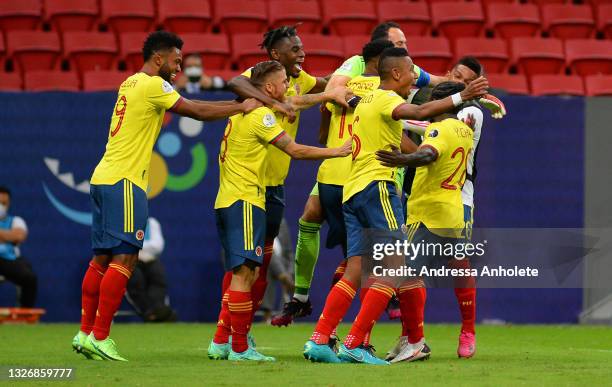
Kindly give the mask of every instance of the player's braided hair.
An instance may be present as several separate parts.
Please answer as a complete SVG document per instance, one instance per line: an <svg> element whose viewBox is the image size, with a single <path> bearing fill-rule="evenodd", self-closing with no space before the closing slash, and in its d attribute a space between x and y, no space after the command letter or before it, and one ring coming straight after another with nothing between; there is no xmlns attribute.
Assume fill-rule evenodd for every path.
<svg viewBox="0 0 612 387"><path fill-rule="evenodd" d="M383 50L380 56L378 67L378 72L381 79L385 79L387 78L392 67L388 63L395 58L402 58L408 56L407 50L403 48L394 47L390 47Z"/></svg>
<svg viewBox="0 0 612 387"><path fill-rule="evenodd" d="M166 51L175 48L182 49L183 41L176 34L166 31L156 31L148 35L144 43L142 51L144 60L146 63L156 51Z"/></svg>
<svg viewBox="0 0 612 387"><path fill-rule="evenodd" d="M393 43L385 38L380 38L382 39L377 39L369 42L365 44L362 50L362 56L365 63L369 62L373 58L379 56L384 50L388 48L393 47Z"/></svg>
<svg viewBox="0 0 612 387"><path fill-rule="evenodd" d="M388 32L390 28L400 28L400 25L397 23L392 21L389 21L381 23L375 27L371 34L371 41L372 41L383 38L388 40Z"/></svg>
<svg viewBox="0 0 612 387"><path fill-rule="evenodd" d="M260 45L260 47L266 49L268 53L274 48L277 42L283 39L292 37L297 36L296 26L283 26L269 31L264 34L264 39Z"/></svg>
<svg viewBox="0 0 612 387"><path fill-rule="evenodd" d="M477 76L481 76L484 75L484 69L481 63L475 57L471 56L465 56L461 58L460 58L456 64L456 66L459 65L463 65L467 67L474 72Z"/></svg>
<svg viewBox="0 0 612 387"><path fill-rule="evenodd" d="M284 68L280 62L274 60L258 62L251 70L251 82L254 86L259 87L264 84L269 74L279 71L284 71Z"/></svg>

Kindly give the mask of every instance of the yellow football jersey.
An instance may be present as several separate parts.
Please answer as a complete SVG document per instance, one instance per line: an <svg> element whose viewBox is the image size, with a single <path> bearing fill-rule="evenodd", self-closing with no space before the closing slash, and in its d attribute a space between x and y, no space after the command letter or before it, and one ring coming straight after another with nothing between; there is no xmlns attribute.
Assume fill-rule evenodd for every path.
<svg viewBox="0 0 612 387"><path fill-rule="evenodd" d="M473 144L473 131L466 124L456 119L447 119L429 125L424 135L424 140L420 146L434 148L438 154L437 160L429 165L418 167L408 202L409 214L408 223L421 222L431 231L442 236L459 237L464 226L464 213L461 194L462 188L466 178L466 170L467 160Z"/></svg>
<svg viewBox="0 0 612 387"><path fill-rule="evenodd" d="M291 159L286 153L274 147L268 150L268 154L265 180L267 186L274 186L283 185L288 173ZM317 79L302 70L297 78L289 77L289 86L284 96L288 97L307 94L316 85ZM294 122L290 123L286 116L276 112L276 118L287 134L288 134L295 140L299 123L300 112L298 111ZM241 74L250 78L251 74L251 68Z"/></svg>
<svg viewBox="0 0 612 387"><path fill-rule="evenodd" d="M218 159L220 168L220 184L214 207L215 209L228 207L238 200L246 201L265 210L265 177L266 159L268 151L268 144L273 142L284 134L284 130L277 121L274 112L267 107L260 107L247 114L237 114L230 117L222 140Z"/></svg>
<svg viewBox="0 0 612 387"><path fill-rule="evenodd" d="M331 113L329 131L326 146L332 148L342 146L352 134L352 126L354 109L348 109L332 103L327 103L326 106ZM317 176L317 181L325 184L344 185L351 169L351 155L341 158L335 158L324 160L320 165ZM348 82L347 87L352 90L356 96L363 97L379 87L381 79L377 76L365 76L361 75L354 78Z"/></svg>
<svg viewBox="0 0 612 387"><path fill-rule="evenodd" d="M95 169L91 179L92 184L105 184L111 185L125 178L138 186L146 192L148 187L149 167L153 148L161 128L165 112L176 104L181 97L170 84L158 76L152 76L139 72L126 79L120 86L117 101L112 116L106 150L101 160Z"/></svg>
<svg viewBox="0 0 612 387"><path fill-rule="evenodd" d="M402 133L402 122L392 119L392 113L395 108L406 101L392 90L377 89L362 98L354 112L353 127L353 148L351 172L344 186L343 195L343 202L349 200L352 196L366 188L372 181L389 181L394 182L397 169L383 166L375 157L375 152L381 149L391 150L390 144L400 148Z"/></svg>

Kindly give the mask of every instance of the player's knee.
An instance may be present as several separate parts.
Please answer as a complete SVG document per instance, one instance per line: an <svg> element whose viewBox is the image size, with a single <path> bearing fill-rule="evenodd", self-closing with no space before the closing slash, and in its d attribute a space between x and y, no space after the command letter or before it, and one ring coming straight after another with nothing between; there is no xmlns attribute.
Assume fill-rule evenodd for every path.
<svg viewBox="0 0 612 387"><path fill-rule="evenodd" d="M303 214L301 218L304 221L314 223L323 223L323 218L322 207L318 196L313 195L309 197L306 203Z"/></svg>
<svg viewBox="0 0 612 387"><path fill-rule="evenodd" d="M107 267L110 263L112 259L112 257L108 255L95 255L92 259L95 263L103 267Z"/></svg>

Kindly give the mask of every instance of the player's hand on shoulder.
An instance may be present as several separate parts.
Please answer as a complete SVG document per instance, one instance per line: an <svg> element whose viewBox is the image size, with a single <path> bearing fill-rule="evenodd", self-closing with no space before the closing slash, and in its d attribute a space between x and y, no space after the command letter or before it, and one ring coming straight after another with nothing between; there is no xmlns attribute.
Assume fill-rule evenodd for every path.
<svg viewBox="0 0 612 387"><path fill-rule="evenodd" d="M380 150L376 151L376 158L380 161L383 166L390 167L394 167L398 166L403 165L403 156L400 150L397 146L390 145L391 151L384 150Z"/></svg>
<svg viewBox="0 0 612 387"><path fill-rule="evenodd" d="M340 157L344 157L350 155L352 152L352 137L351 137L340 147L336 149L338 149L338 156Z"/></svg>
<svg viewBox="0 0 612 387"><path fill-rule="evenodd" d="M476 119L475 119L473 114L471 113L470 113L461 121L463 122L467 125L473 130L475 129Z"/></svg>
<svg viewBox="0 0 612 387"><path fill-rule="evenodd" d="M327 92L330 99L335 102L341 106L348 108L349 106L347 102L351 97L353 93L350 89L345 86L338 86L332 89Z"/></svg>
<svg viewBox="0 0 612 387"><path fill-rule="evenodd" d="M291 123L295 122L296 116L296 112L294 108L291 104L284 102L277 101L270 107L275 111L279 112L287 117L289 123Z"/></svg>
<svg viewBox="0 0 612 387"><path fill-rule="evenodd" d="M488 81L486 78L482 76L471 82L460 94L464 101L484 96L487 92L489 86Z"/></svg>
<svg viewBox="0 0 612 387"><path fill-rule="evenodd" d="M478 101L481 105L486 108L490 111L491 115L494 119L501 119L507 114L506 109L504 104L501 100L494 96L490 94L486 94L481 98Z"/></svg>
<svg viewBox="0 0 612 387"><path fill-rule="evenodd" d="M247 99L246 99L241 103L243 111L245 114L250 112L264 105L258 100L254 98L249 98Z"/></svg>

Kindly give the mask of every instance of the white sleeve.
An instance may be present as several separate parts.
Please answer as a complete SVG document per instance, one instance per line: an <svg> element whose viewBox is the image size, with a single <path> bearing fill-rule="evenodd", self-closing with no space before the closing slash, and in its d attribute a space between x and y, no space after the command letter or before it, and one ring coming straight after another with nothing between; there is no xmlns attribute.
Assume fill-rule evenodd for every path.
<svg viewBox="0 0 612 387"><path fill-rule="evenodd" d="M407 120L402 120L403 129L408 130L421 136L423 136L425 132L427 127L427 126L431 123L427 121Z"/></svg>
<svg viewBox="0 0 612 387"><path fill-rule="evenodd" d="M21 229L25 230L27 233L28 229L27 226L23 218L19 217L20 216L15 216L13 219L12 225L11 228L14 229L18 228Z"/></svg>
<svg viewBox="0 0 612 387"><path fill-rule="evenodd" d="M476 143L479 139L483 123L483 115L482 110L475 106L469 106L459 111L457 115L458 119L462 121L467 118L468 114L472 115L475 121L474 130L474 140Z"/></svg>
<svg viewBox="0 0 612 387"><path fill-rule="evenodd" d="M165 241L163 236L160 223L154 218L150 217L148 220L148 227L149 239L144 241L143 245L143 249L141 250L141 254L145 261L150 259L150 257L159 257L163 251L165 245Z"/></svg>

